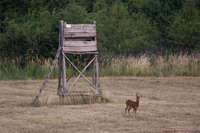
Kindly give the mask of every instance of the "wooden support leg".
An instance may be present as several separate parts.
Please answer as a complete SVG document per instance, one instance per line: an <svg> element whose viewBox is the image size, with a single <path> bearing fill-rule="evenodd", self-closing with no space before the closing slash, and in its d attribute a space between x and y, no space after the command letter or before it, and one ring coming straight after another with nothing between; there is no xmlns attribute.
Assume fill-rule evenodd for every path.
<svg viewBox="0 0 200 133"><path fill-rule="evenodd" d="M58 96L61 92L61 86L62 88L61 83L62 69L62 53L60 53L59 63L58 68L59 66L58 71L58 89L57 94Z"/></svg>
<svg viewBox="0 0 200 133"><path fill-rule="evenodd" d="M35 104L37 100L41 94L44 87L50 76L57 61L60 55L60 52L61 48L59 47L57 51L57 53L51 67L49 72L41 88L36 96L36 97L32 103L33 104Z"/></svg>
<svg viewBox="0 0 200 133"><path fill-rule="evenodd" d="M94 86L96 87L96 65L95 65L95 61L93 62L92 80L93 80L93 84L94 84ZM95 56L95 55L94 55ZM95 58L96 58L96 57Z"/></svg>
<svg viewBox="0 0 200 133"><path fill-rule="evenodd" d="M65 58L63 54L62 55L62 75L63 89L63 96L66 91L66 71L65 62Z"/></svg>
<svg viewBox="0 0 200 133"><path fill-rule="evenodd" d="M100 83L99 77L98 66L98 59L97 61L98 57L96 53L95 57L95 61L96 71L96 79L98 87L98 92L101 97L102 97L102 93Z"/></svg>

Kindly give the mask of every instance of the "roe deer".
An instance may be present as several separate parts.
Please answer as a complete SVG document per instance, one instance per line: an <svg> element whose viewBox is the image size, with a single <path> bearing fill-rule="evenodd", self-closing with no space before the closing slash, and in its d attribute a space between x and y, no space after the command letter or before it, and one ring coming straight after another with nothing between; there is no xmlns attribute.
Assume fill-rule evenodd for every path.
<svg viewBox="0 0 200 133"><path fill-rule="evenodd" d="M139 108L139 103L140 95L136 94L136 102L131 100L130 99L126 101L126 105L125 114L126 116L126 112L128 108L129 115L130 117L130 109L133 108L134 112L134 118L136 118L136 113L138 106Z"/></svg>

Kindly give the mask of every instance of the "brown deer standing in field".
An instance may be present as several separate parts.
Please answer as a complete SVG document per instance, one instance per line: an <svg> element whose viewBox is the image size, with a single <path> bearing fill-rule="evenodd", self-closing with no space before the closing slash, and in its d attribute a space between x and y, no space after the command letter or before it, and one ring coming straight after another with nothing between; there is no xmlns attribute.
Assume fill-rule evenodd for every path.
<svg viewBox="0 0 200 133"><path fill-rule="evenodd" d="M136 102L131 100L130 99L126 101L126 105L125 114L126 117L126 112L128 108L129 115L130 117L130 109L133 108L134 114L134 118L136 118L136 113L138 106L139 108L139 103L140 95L136 94Z"/></svg>

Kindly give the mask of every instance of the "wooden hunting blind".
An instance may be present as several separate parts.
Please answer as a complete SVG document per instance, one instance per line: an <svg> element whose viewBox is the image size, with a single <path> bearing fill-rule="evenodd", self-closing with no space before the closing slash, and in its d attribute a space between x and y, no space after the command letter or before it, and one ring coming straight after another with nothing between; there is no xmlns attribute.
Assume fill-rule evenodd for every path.
<svg viewBox="0 0 200 133"><path fill-rule="evenodd" d="M59 46L54 60L50 70L41 88L34 101L33 100L34 105L41 94L41 93L55 65L57 60L59 60L58 79L58 88L57 95L62 96L69 96L84 95L81 91L77 93L68 93L71 88L75 83L81 75L92 87L94 92L94 93L99 95L99 96L103 98L101 90L99 76L98 67L98 63L97 56L98 58L97 43L97 32L96 27L97 25L95 21L91 21L91 23L89 24L68 24L65 22L61 20L60 22L59 39ZM75 64L65 55L67 54L88 54L92 55L92 58L82 71L81 72ZM75 74L73 73L67 80L66 77L66 60L74 67L79 74L72 84L70 86L66 86L66 82ZM83 73L92 63L93 65L92 78L92 82L89 81L83 74Z"/></svg>

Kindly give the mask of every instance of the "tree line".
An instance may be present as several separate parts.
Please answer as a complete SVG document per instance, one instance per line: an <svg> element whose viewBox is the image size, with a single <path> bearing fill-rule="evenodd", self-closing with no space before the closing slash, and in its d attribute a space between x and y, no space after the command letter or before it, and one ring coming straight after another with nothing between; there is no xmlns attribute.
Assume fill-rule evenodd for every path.
<svg viewBox="0 0 200 133"><path fill-rule="evenodd" d="M162 54L167 52L176 53L181 51L189 54L195 52L200 52L200 0L0 0L0 59L5 58L15 59L20 58L26 61L36 58L50 58L54 57L58 47L59 25L60 20L64 20L68 23L78 24L85 23L90 23L90 20L94 20L97 22L98 40L98 48L101 56L109 55L120 56L134 56L142 53L151 54Z"/></svg>

